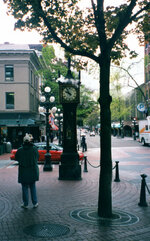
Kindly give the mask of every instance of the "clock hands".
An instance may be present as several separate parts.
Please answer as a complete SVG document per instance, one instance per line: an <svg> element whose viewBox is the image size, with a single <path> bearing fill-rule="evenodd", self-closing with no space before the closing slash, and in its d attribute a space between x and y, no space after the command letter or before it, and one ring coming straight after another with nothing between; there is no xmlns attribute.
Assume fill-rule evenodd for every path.
<svg viewBox="0 0 150 241"><path fill-rule="evenodd" d="M66 93L69 95L72 95L71 91L69 90L71 89L66 89Z"/></svg>
<svg viewBox="0 0 150 241"><path fill-rule="evenodd" d="M69 89L66 89L66 93L70 95L71 97L72 94Z"/></svg>
<svg viewBox="0 0 150 241"><path fill-rule="evenodd" d="M68 101L73 101L76 97L76 92L75 88L71 87L65 87L63 91L63 98L67 100Z"/></svg>

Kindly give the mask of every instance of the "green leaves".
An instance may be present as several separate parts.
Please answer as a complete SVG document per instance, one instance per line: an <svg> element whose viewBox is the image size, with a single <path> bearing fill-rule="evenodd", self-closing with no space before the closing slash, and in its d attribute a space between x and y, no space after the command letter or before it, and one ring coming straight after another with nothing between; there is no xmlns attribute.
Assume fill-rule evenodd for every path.
<svg viewBox="0 0 150 241"><path fill-rule="evenodd" d="M67 72L67 68L60 58L58 60L55 55L55 51L53 47L53 46L48 45L44 47L43 46L42 53L42 57L40 59L41 63L43 67L41 71L41 75L42 75L46 82L56 81L56 80L58 77L58 72L59 72L64 76L66 76Z"/></svg>
<svg viewBox="0 0 150 241"><path fill-rule="evenodd" d="M119 63L118 61L126 55L126 51L130 51L125 43L126 37L132 31L127 31L126 27L134 20L137 24L134 32L138 33L141 40L144 35L147 39L149 35L146 34L149 30L149 18L146 14L150 5L149 0L130 0L125 4L121 4L117 7L113 6L107 6L106 9L100 8L95 4L90 8L87 3L87 8L82 9L78 7L80 1L76 0L4 0L8 7L8 13L13 15L17 20L15 27L23 30L26 28L30 30L35 28L42 35L45 42L57 42L68 51L74 54L88 57L99 63L100 60L99 55L104 51L108 50L110 54L112 61ZM130 52L133 58L137 54ZM100 4L101 0L96 2ZM145 33L142 37L142 32ZM107 41L105 41L105 35Z"/></svg>
<svg viewBox="0 0 150 241"><path fill-rule="evenodd" d="M84 124L92 125L91 122L91 117L93 120L92 116L96 114L96 116L99 116L99 111L98 104L97 102L93 100L93 91L88 88L87 88L83 85L81 85L80 92L80 104L78 105L77 112L77 120L79 120ZM98 120L96 119L95 119L96 121ZM98 123L97 121L96 125Z"/></svg>

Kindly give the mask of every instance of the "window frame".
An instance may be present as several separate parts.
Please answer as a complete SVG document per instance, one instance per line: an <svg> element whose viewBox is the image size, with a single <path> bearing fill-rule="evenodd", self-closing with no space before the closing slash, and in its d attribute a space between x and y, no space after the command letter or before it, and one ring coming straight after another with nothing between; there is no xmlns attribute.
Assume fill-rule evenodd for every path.
<svg viewBox="0 0 150 241"><path fill-rule="evenodd" d="M14 65L10 65L12 64L8 65L9 64L6 65L5 66L5 81L14 81Z"/></svg>
<svg viewBox="0 0 150 241"><path fill-rule="evenodd" d="M6 109L14 109L15 107L15 93L13 92L5 92L5 103ZM8 94L14 95L13 96L13 103L8 103ZM10 100L10 102L11 102L11 101Z"/></svg>

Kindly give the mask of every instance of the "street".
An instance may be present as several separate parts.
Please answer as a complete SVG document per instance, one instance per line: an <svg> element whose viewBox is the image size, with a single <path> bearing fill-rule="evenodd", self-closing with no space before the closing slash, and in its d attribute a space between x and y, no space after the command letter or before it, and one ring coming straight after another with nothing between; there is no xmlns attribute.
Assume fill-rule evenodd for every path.
<svg viewBox="0 0 150 241"><path fill-rule="evenodd" d="M147 175L147 182L149 182L150 184L150 146L143 146L142 144L130 137L120 138L112 136L112 158L113 168L117 162L115 161L119 161L119 170L122 176L126 175L126 170L128 173L128 178L134 182L139 184L141 178L140 175L144 173ZM99 135L94 136L90 137L88 133L86 134L87 148L87 152L85 152L85 156L86 155L89 162L89 166L91 164L97 168L100 164L100 140ZM79 150L82 150L81 146ZM107 152L107 147L106 150Z"/></svg>
<svg viewBox="0 0 150 241"><path fill-rule="evenodd" d="M148 176L146 181L150 183L150 147L148 146L142 146L142 144L137 141L136 141L129 137L122 138L114 137L112 135L112 158L113 168L117 162L115 161L119 161L119 170L122 176L123 175L124 175L127 170L128 174L128 178L130 179L135 182L137 181L139 183L141 174L144 173ZM88 157L87 158L88 162L88 167L90 164L95 167L99 167L100 163L100 139L99 135L94 136L90 136L87 132L86 137L87 147L87 151L83 154ZM10 154L7 154L7 157L5 157L5 161L1 156L0 159L0 169L7 168L14 168L17 166L17 162L13 161L12 162L9 158ZM81 145L79 149L81 152L82 150ZM78 141L80 140L78 134ZM57 143L57 139L55 142ZM107 148L106 146L106 150L107 152Z"/></svg>
<svg viewBox="0 0 150 241"><path fill-rule="evenodd" d="M13 162L9 161L10 154L0 155L0 188L1 192L0 201L0 240L3 241L31 240L29 241L40 240L46 241L54 235L53 228L55 224L56 236L58 235L58 228L63 228L68 230L68 235L57 237L57 241L83 240L92 241L90 240L115 241L125 241L130 240L134 241L149 240L150 231L149 218L150 213L149 204L149 195L146 191L146 200L149 206L145 208L139 206L141 183L141 174L145 173L147 175L146 182L150 189L150 147L146 147L135 141L130 138L122 138L112 137L112 159L114 168L117 160L119 163L119 174L120 182L114 182L116 169L113 169L112 188L113 213L117 213L119 218L111 220L111 223L106 221L99 224L99 220L97 216L98 188L99 184L100 164L100 159L99 136L91 137L87 135L87 140L88 150L84 153L87 157L87 172L84 172L84 161L82 164L82 181L61 181L58 179L59 173L59 166L55 165L52 172L43 172L43 167L39 164L40 176L40 180L37 184L37 188L39 201L39 206L37 210L33 209L31 203L28 210L22 210L20 206L21 204L21 191L20 186L17 181L18 166Z"/></svg>
<svg viewBox="0 0 150 241"><path fill-rule="evenodd" d="M112 136L112 147L126 147L130 146L128 147L134 146L132 147L136 146L134 147L142 146L142 144L137 141L133 140L133 138L131 137L127 137L123 138L117 137ZM100 137L97 133L95 136L90 136L89 133L86 133L86 137L87 147L90 148L99 148L100 146ZM79 133L78 131L78 141L81 140Z"/></svg>
<svg viewBox="0 0 150 241"><path fill-rule="evenodd" d="M128 172L128 178L135 182L139 183L140 179L140 175L144 173L148 176L146 181L150 183L150 147L148 146L142 146L142 144L137 141L133 140L134 139L129 137L121 138L120 138L112 136L112 164L114 168L116 161L119 161L119 170L122 176L123 175L127 172ZM94 136L90 136L89 133L86 133L87 151L83 153L85 154L83 155L87 156L88 163L88 167L91 163L92 166L97 167L99 167L96 169L99 169L100 161L100 136L98 135ZM18 165L16 161L11 161L9 158L10 154L6 154L8 155L4 161L2 157L0 157L0 169L7 168L14 168ZM79 149L81 152L82 150L81 145ZM78 132L78 142L80 137ZM57 140L54 141L57 143ZM107 148L106 146L106 150L107 152ZM115 172L114 170L113 173Z"/></svg>
<svg viewBox="0 0 150 241"><path fill-rule="evenodd" d="M123 149L127 153L130 148L131 151L131 147L133 148L133 152L138 152L147 150L148 154L150 154L150 147L141 146L143 145L137 141L133 140L134 139L129 137L121 138L120 138L112 136L112 157L115 158L121 158L119 157L123 155L121 154L117 154L117 157L116 154L117 153L122 153ZM100 153L100 135L90 136L89 133L86 133L87 151L85 154L89 157L87 158L93 159L91 156L91 150L92 148L92 153L95 152L97 153L95 158L96 158L97 162L100 158L99 159ZM11 161L9 158L9 154L7 154L7 160L3 160L1 157L0 164L0 169L8 166L9 168L13 167L17 164L15 161ZM80 144L80 136L78 132L78 141ZM80 145L80 149L82 152L82 149ZM55 142L57 143L58 141L56 140ZM129 149L128 148L126 147L129 147ZM128 154L124 155L125 156ZM136 150L135 148L136 146ZM139 150L138 148L139 146Z"/></svg>

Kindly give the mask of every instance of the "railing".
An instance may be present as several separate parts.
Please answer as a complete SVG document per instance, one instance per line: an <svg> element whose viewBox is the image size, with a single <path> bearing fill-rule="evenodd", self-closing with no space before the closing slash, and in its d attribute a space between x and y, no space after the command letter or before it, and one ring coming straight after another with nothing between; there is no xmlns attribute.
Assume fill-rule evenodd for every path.
<svg viewBox="0 0 150 241"><path fill-rule="evenodd" d="M116 170L115 174L115 178L114 181L116 182L120 182L119 173L119 161L115 161L116 164L115 165L112 169L113 171L115 169ZM86 154L84 157L84 167L83 172L88 172L87 166L87 162L91 167L96 168L98 168L102 165L100 164L96 166L92 165L88 160Z"/></svg>

